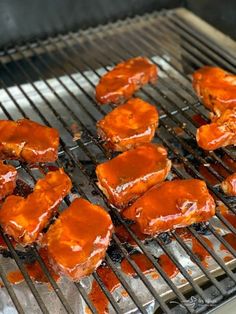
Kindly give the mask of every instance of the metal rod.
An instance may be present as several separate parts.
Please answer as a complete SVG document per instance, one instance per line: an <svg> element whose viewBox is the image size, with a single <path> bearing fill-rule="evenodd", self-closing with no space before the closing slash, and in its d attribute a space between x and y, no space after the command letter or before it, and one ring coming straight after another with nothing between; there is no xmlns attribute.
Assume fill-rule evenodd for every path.
<svg viewBox="0 0 236 314"><path fill-rule="evenodd" d="M18 313L23 314L24 312L24 311L21 305L19 300L16 295L13 289L6 276L3 268L0 263L0 276L4 285L15 307L18 312Z"/></svg>
<svg viewBox="0 0 236 314"><path fill-rule="evenodd" d="M151 15L147 15L144 19L136 17L137 33L134 32L133 19L92 30L58 37L54 39L50 38L45 42L40 41L35 44L26 45L23 50L17 46L15 51L29 67L30 71L17 61L15 55L5 54L10 63L2 63L3 68L14 85L18 87L20 91L42 121L47 125L51 126L50 120L44 114L14 77L8 64L13 63L21 75L32 87L69 135L73 136L67 121L61 115L59 109L55 108L34 82L34 77L38 76L44 83L46 87L63 108L80 126L89 136L93 145L97 146L104 157L110 158L97 138L73 109L50 83L41 68L37 66L32 59L28 58L29 53L54 77L64 92L76 102L76 106L82 110L92 123L96 123L96 113L101 116L105 115L111 106L104 107L97 104L90 91L79 83L64 64L69 64L72 71L79 72L92 91L101 75L93 66L97 65L108 71L107 62L113 63L144 52L153 54L160 49L163 54L163 63L159 64L154 60L169 79L173 80L173 85L169 86L167 81L162 76L159 80L159 86L153 85L140 91L143 95L155 103L156 95L161 101L160 107L163 113L160 119L160 130L156 138L166 145L180 162L198 178L203 178L194 164L187 158L183 157L180 153L161 133L165 132L201 164L206 163L208 157L217 162L231 174L233 170L221 158L218 152L207 153L203 156L198 154L191 146L178 136L173 125L181 126L180 114L182 118L190 121L191 117L190 111L196 112L206 119L206 115L193 93L190 81L183 70L179 68L178 64L184 63L190 71L206 62L223 64L227 69L234 70L233 59L221 60L221 52L211 45L210 51L204 48L204 39L199 34L191 36L192 30L185 30L187 24L183 23L179 17L175 20L174 15L158 14L156 19ZM222 295L207 300L201 288L186 271L163 243L157 237L156 242L171 259L199 296L207 302L218 302L228 294L223 287L201 263L180 237L173 233L175 239ZM122 224L140 249L152 263L158 272L188 312L194 312L184 296L166 274L161 267L115 209L110 208L114 215ZM169 308L153 287L129 254L116 235L113 235L113 239L130 265L165 313L171 312ZM60 157L65 154L73 164L86 178L106 203L106 209L109 210L107 202L86 168L74 155L62 138L60 142L62 148L59 158L58 165L62 165ZM106 261L128 293L131 299L141 312L145 312L140 302L107 253ZM210 254L225 273L235 281L235 276L217 255L206 247L201 237L197 235L197 240ZM94 272L93 276L115 311L121 312L118 305L98 275ZM82 140L76 142L72 149L81 149L95 167L98 161ZM8 87L2 78L1 85L22 116L28 117ZM84 100L80 99L58 75L58 68L61 74L65 74L69 80L84 96ZM215 229L210 224L209 229L216 238L235 256L235 251ZM96 314L96 310L80 283L76 283L79 292L92 312ZM209 189L231 209L232 213L236 211L229 201L216 189L208 183ZM177 31L173 36L179 37L181 44L180 51L183 56L179 57L171 36L165 36L172 33L176 26ZM218 212L217 216L231 232L236 233L235 228ZM36 249L35 254L43 270L50 279L50 275ZM210 165L209 172L221 181L223 177ZM87 198L87 195L76 182L73 183L80 196ZM194 132L190 129L183 127L184 133L194 140ZM81 71L81 65L87 67L97 80L91 79L90 74ZM227 148L221 150L233 160L236 159ZM10 119L11 117L5 107L0 104L3 113ZM175 164L172 169L181 178L181 174ZM62 303L66 301L61 291L58 296ZM32 176L30 170L24 165L20 165L28 174ZM97 51L94 55L86 50L89 42L91 51ZM107 48L105 55L98 42ZM198 127L195 122L191 120L192 127ZM162 87L169 90L168 95L163 91ZM190 231L194 236L196 231L190 227ZM52 282L53 290L57 288L56 283ZM79 43L79 53L74 45ZM106 40L105 33L110 36ZM71 57L80 55L76 59ZM168 60L168 54L172 59ZM170 111L165 108L171 107ZM90 108L87 107L88 100ZM180 86L180 90L175 89Z"/></svg>

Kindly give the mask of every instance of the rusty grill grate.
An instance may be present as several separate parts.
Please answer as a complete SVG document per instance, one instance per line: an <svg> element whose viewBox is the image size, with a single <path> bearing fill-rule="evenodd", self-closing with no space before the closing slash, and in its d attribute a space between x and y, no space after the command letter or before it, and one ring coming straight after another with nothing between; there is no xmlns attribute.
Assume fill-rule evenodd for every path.
<svg viewBox="0 0 236 314"><path fill-rule="evenodd" d="M171 231L169 235L156 237L153 241L170 257L179 270L188 286L187 290L179 289L158 263L144 242L137 237L115 209L109 207L96 185L94 170L97 164L111 157L103 148L96 134L96 121L112 109L112 106L99 106L94 99L94 89L100 76L121 60L140 55L148 56L159 68L159 78L157 84L146 86L136 94L156 105L160 113L160 123L154 141L160 142L167 148L173 161L172 176L204 178L211 192L234 213L236 209L234 199L223 195L217 184L213 185L199 170L199 165L205 165L212 176L222 182L223 177L211 164L216 163L229 173L233 172L233 168L221 157L225 156L232 161L236 161L235 151L229 148L221 149L215 152L205 152L198 148L195 141L195 131L198 124L192 117L196 115L206 120L208 113L198 101L192 89L190 75L196 69L206 64L217 65L235 73L236 67L236 59L227 50L208 38L207 33L202 33L190 25L183 15L181 9L137 17L98 28L27 44L23 47L16 47L10 51L3 51L0 58L1 63L0 68L0 117L6 119L16 119L25 117L59 129L61 136L59 157L57 165L64 167L73 180L75 193L107 208L116 222L122 224L139 248L153 264L172 294L163 297L131 258L127 246L120 242L119 235L113 234L112 244L119 249L119 254L128 261L142 283L142 289L152 297L146 304L138 297L133 288L120 269L110 250L106 254L105 262L115 273L133 306L133 310L141 313L152 312L156 309L158 313L201 313L213 308L234 295L236 291L236 278L234 268L229 265L203 241L198 229L194 226L186 228L208 252L217 265L220 271L217 276L210 271L191 250L177 233ZM24 290L33 295L25 302L16 287L7 281L5 265L0 264L0 277L11 300L9 304L14 306L19 313L30 313L29 308L31 301L36 312L40 310L44 313L53 312L46 301L41 286L32 281L26 269L21 255L14 248L7 236L0 232L8 247L9 254L15 261L25 279ZM38 261L50 283L52 289L46 293L54 294L54 301L59 303L58 312L78 313L80 309L71 303L60 284L55 282L38 252L38 248L35 246L30 249L30 254ZM164 238L171 236L202 272L205 279L204 284L195 280L169 248ZM77 283L66 283L73 287L73 299L82 299L93 314L98 312L89 297L85 281ZM109 302L111 311L118 313L126 312L114 295L108 291L100 276L96 272L90 277L98 283ZM211 222L204 228L214 237L236 258L236 253ZM27 165L15 163L22 178L31 183L37 179L38 173ZM235 234L236 230L218 211L217 216L226 229Z"/></svg>

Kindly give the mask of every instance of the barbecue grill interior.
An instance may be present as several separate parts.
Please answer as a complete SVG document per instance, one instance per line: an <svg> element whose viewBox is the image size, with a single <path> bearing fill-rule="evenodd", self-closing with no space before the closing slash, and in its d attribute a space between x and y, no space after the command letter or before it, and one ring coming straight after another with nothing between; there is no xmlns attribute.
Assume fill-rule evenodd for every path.
<svg viewBox="0 0 236 314"><path fill-rule="evenodd" d="M198 147L195 137L196 129L209 122L209 112L199 101L192 87L191 74L204 65L218 66L235 74L236 60L233 54L236 44L214 32L212 28L184 9L148 14L87 30L36 41L2 51L0 58L0 118L7 120L28 118L41 124L58 129L60 134L60 144L57 162L32 167L19 161L11 162L18 171L16 193L25 196L30 193L35 183L41 176L42 170L46 173L57 168L64 168L73 183L72 191L60 207L61 212L68 207L76 195L105 208L111 216L115 231L101 267L90 276L75 283L65 278L58 282L36 244L27 248L15 247L15 243L0 230L1 240L0 275L3 287L0 291L1 306L12 311L42 313L83 313L89 309L96 314L96 308L108 308L110 313L120 313L132 311L166 313L203 313L226 300L236 293L235 261L235 240L236 234L235 199L225 195L220 186L221 181L236 171L235 149L231 146L211 152L205 151ZM131 221L124 219L116 209L108 204L106 199L98 187L95 172L96 166L116 155L106 150L97 135L96 122L102 119L114 107L98 105L95 98L95 88L103 74L120 62L138 56L147 56L158 68L158 80L142 87L133 95L157 107L159 115L159 125L152 142L162 144L168 151L173 167L166 180L192 178L204 179L217 204L216 215L207 223L193 225L177 232L171 231L155 237L145 237L136 231ZM44 284L37 283L28 268L36 263L44 276ZM21 270L21 283L14 285L9 281L9 273Z"/></svg>

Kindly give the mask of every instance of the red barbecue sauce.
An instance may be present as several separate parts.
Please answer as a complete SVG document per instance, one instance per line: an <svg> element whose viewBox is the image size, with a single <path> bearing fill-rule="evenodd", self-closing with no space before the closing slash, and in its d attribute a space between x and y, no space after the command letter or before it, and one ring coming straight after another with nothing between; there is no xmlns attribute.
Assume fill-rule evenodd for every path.
<svg viewBox="0 0 236 314"><path fill-rule="evenodd" d="M123 225L120 225L115 227L115 232L119 239L122 243L128 243L133 246L137 246L137 244L135 241ZM134 234L136 235L139 240L143 241L149 237L149 236L142 233L141 232L136 224L134 224L129 227Z"/></svg>
<svg viewBox="0 0 236 314"><path fill-rule="evenodd" d="M225 205L222 205L218 207L218 208L222 216L235 228L236 228L236 216L233 212L229 211ZM232 246L232 248L236 250L236 237L233 233L229 233L223 236L226 241ZM228 255L224 257L224 261L226 262L232 260L233 258L233 256L232 255ZM230 254L227 249L222 243L220 246L220 249Z"/></svg>
<svg viewBox="0 0 236 314"><path fill-rule="evenodd" d="M209 171L208 167L201 164L199 167L199 171L202 176L207 180L208 180L210 184L215 185L215 184L219 184L221 182ZM230 171L229 173L221 164L217 163L212 163L214 164L210 164L210 167L214 169L217 172L224 178L225 178L230 175ZM225 165L227 165L232 171L236 172L236 162L226 155L225 154L222 158L223 161Z"/></svg>
<svg viewBox="0 0 236 314"><path fill-rule="evenodd" d="M236 250L236 236L234 234L230 233L227 234L223 236L226 241L231 245L234 250ZM228 255L224 257L224 261L227 262L233 259L233 256L232 255ZM228 252L228 250L222 243L220 246L220 249L226 252Z"/></svg>
<svg viewBox="0 0 236 314"><path fill-rule="evenodd" d="M209 123L208 121L203 118L200 114L196 114L192 116L192 120L196 123L197 123L199 127L203 125L205 125Z"/></svg>
<svg viewBox="0 0 236 314"><path fill-rule="evenodd" d="M31 279L39 283L49 283L49 281L47 277L42 269L40 265L36 260L34 263L25 265L27 271ZM60 277L59 276L59 275L54 272L48 260L47 253L45 249L40 249L39 253L51 275L55 281L58 281ZM18 271L12 271L7 274L7 279L13 284L18 284L24 281L24 278L21 272L17 270Z"/></svg>
<svg viewBox="0 0 236 314"><path fill-rule="evenodd" d="M208 263L207 260L211 255L207 251L200 243L196 238L185 229L178 229L180 230L176 230L176 231L181 237L182 238L186 240L191 240L192 246L192 253L197 256L203 265L203 266L208 267ZM213 250L213 245L209 239L203 236L201 236L201 237L209 248Z"/></svg>
<svg viewBox="0 0 236 314"><path fill-rule="evenodd" d="M91 291L89 295L90 299L93 303L97 310L99 314L104 314L108 313L108 304L109 304L108 300L104 294L96 281L93 281L92 287ZM111 293L120 286L120 282L110 268L106 267L99 267L97 270L98 275L100 276L103 282L106 287ZM152 274L153 279L157 279L159 276L155 269L153 265L146 256L140 253L138 253L131 256L131 257L135 262L140 269L143 274ZM173 263L169 258L169 257L165 255L161 255L158 260L158 262L163 269L170 278L174 277L179 271ZM135 270L134 270L125 258L121 263L121 268L123 272L129 276L135 276L136 274ZM122 296L126 296L126 291L122 292Z"/></svg>
<svg viewBox="0 0 236 314"><path fill-rule="evenodd" d="M235 214L229 210L228 209L225 205L220 205L218 208L218 209L223 217L235 228L236 228L236 214Z"/></svg>

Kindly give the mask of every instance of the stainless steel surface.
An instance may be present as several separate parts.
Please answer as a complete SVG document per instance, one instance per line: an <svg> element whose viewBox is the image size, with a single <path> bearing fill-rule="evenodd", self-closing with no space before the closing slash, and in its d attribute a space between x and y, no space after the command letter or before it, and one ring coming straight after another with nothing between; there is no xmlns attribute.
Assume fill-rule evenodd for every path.
<svg viewBox="0 0 236 314"><path fill-rule="evenodd" d="M233 298L224 302L215 309L214 309L210 311L209 310L209 314L221 314L225 313L229 314L233 314L235 313L236 303L236 297L234 296Z"/></svg>
<svg viewBox="0 0 236 314"><path fill-rule="evenodd" d="M218 184L212 185L199 171L199 166L204 165L215 178L221 181L223 176L211 166L215 162L230 173L234 172L231 166L221 157L226 156L232 161L236 161L235 150L227 147L214 152L205 152L198 148L195 140L196 122L192 116L197 115L207 120L208 113L196 98L191 85L191 72L205 64L216 64L235 73L236 60L232 53L235 43L219 34L215 36L213 30L186 10L182 9L138 17L81 32L49 39L2 52L0 70L0 118L16 119L24 117L58 128L61 136L59 159L56 165L64 167L74 182L74 193L100 204L110 211L114 222L122 224L137 245L138 250L144 253L153 264L159 275L158 281L145 276L130 256L129 248L114 233L112 249L108 251L105 261L121 282L121 288L111 294L96 272L89 278L74 284L65 279L57 284L50 275L38 253L38 247L31 248L24 255L30 254L39 261L49 279L52 289L33 283L24 267L22 255L15 251L8 238L2 234L16 263L11 258L1 258L0 276L6 287L0 290L2 309L8 307L13 311L13 303L19 312L34 313L40 312L61 313L67 312L84 313L86 304L94 314L96 310L88 295L92 280L97 281L110 303L109 308L111 312L121 313L135 310L142 313L153 312L155 308L161 313L204 313L236 293L236 277L234 271L235 250L224 240L223 235L229 232L236 233L235 228L218 212L213 220L202 229L214 244L214 250L207 245L200 233L199 226L192 226L187 229L208 252L211 256L206 267L197 256L192 253L190 245L174 232L157 237L144 243L137 237L115 209L110 207L97 187L94 170L97 164L111 157L103 148L96 134L96 121L112 110L112 106L101 106L96 103L94 96L94 89L101 75L121 60L140 55L148 56L159 67L159 78L157 84L147 85L136 94L156 105L160 114L160 123L154 141L162 143L168 150L173 163L172 171L168 179L175 177L193 177L205 179L211 192L234 213L236 199L225 197ZM168 277L159 264L157 257L163 253L168 254L181 273L172 280ZM40 171L23 164L16 163L21 178L32 185L40 175ZM12 286L7 283L6 274L9 269L16 268L17 263L26 281L19 286ZM123 258L127 259L137 274L136 278L131 278L122 273L119 264L114 257L114 251ZM224 263L224 255L219 249L220 242L224 244L233 259L228 263ZM62 209L70 203L72 194L63 205ZM126 292L127 297L121 296L122 289ZM75 139L79 132L81 139Z"/></svg>

